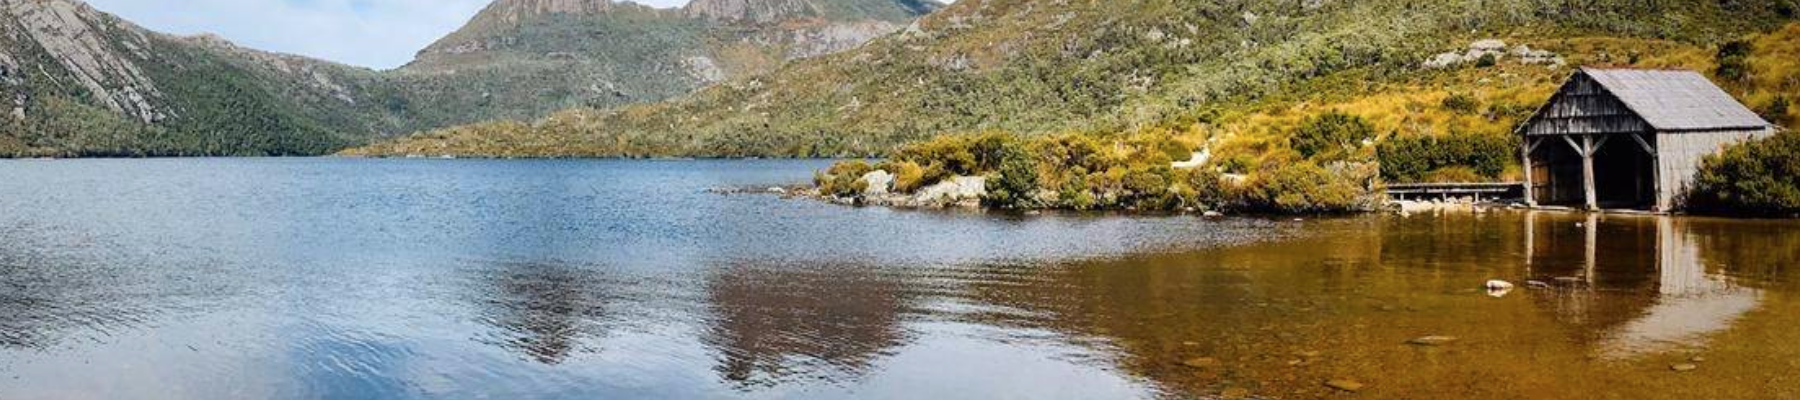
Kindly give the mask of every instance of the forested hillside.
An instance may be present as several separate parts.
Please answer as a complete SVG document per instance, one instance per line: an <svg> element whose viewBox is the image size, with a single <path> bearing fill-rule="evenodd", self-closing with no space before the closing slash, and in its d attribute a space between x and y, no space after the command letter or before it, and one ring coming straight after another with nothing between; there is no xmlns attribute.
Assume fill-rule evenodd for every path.
<svg viewBox="0 0 1800 400"><path fill-rule="evenodd" d="M991 130L1021 134L1086 133L1117 137L1157 130L1190 141L1246 148L1227 157L1264 157L1271 146L1286 146L1286 134L1307 116L1333 108L1360 110L1385 134L1434 134L1449 129L1495 132L1510 128L1506 118L1526 113L1574 65L1710 67L1713 52L1727 42L1769 30L1795 18L1792 0L1687 1L1561 0L1439 1L1393 0L1352 1L967 0L925 18L912 27L855 50L795 63L769 74L735 79L674 101L612 109L577 107L537 121L478 124L424 133L400 141L354 150L350 154L450 154L503 156L853 156L886 154L898 145L942 134ZM1436 65L1439 53L1463 53L1483 38L1506 41L1491 59ZM1455 93L1462 113L1432 113Z"/></svg>
<svg viewBox="0 0 1800 400"><path fill-rule="evenodd" d="M461 29L421 52L415 62L396 71L380 71L243 48L212 36L184 37L153 32L74 0L0 0L0 157L58 156L318 155L422 129L499 118L531 119L568 106L607 107L679 96L711 82L771 70L787 61L842 51L899 28L941 5L925 0L698 0L685 9L659 9L607 0L498 0Z"/></svg>
<svg viewBox="0 0 1800 400"><path fill-rule="evenodd" d="M0 108L0 155L83 155L116 156L171 155L270 155L315 154L363 142L374 132L394 132L402 125L377 110L386 93L367 89L378 81L373 71L297 57L243 49L212 37L179 37L152 32L77 2L57 0L7 0L0 3Z"/></svg>
<svg viewBox="0 0 1800 400"><path fill-rule="evenodd" d="M901 28L911 20L942 6L927 0L697 0L681 9L658 9L633 3L598 0L500 0L489 6L462 28L421 51L414 62L389 75L398 91L407 94L406 115L426 128L491 119L531 119L569 107L603 108L671 98L726 79L770 71L788 61L841 51Z"/></svg>

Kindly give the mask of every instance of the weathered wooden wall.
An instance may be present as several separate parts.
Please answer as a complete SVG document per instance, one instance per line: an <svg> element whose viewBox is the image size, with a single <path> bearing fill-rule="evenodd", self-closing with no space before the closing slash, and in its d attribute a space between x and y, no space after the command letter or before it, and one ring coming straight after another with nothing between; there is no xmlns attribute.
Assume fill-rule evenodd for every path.
<svg viewBox="0 0 1800 400"><path fill-rule="evenodd" d="M1681 195L1686 192L1694 180L1706 156L1717 153L1728 145L1752 139L1766 138L1775 132L1771 129L1758 130L1732 130L1689 132L1663 132L1656 135L1656 146L1658 150L1658 206L1665 211L1680 205L1678 202Z"/></svg>
<svg viewBox="0 0 1800 400"><path fill-rule="evenodd" d="M1649 133L1652 129L1646 121L1635 114L1621 101L1611 95L1592 79L1582 74L1578 74L1566 83L1524 130L1524 134L1532 136L1625 133Z"/></svg>

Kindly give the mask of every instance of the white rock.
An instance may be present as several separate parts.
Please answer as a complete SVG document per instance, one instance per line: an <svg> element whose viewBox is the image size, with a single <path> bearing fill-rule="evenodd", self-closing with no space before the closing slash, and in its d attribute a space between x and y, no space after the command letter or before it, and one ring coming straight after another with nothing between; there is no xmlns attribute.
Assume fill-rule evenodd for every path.
<svg viewBox="0 0 1800 400"><path fill-rule="evenodd" d="M1506 289L1511 289L1515 287L1515 285L1509 282L1502 280L1487 280L1485 287L1491 290Z"/></svg>
<svg viewBox="0 0 1800 400"><path fill-rule="evenodd" d="M888 194L891 190L895 176L883 170L877 170L864 175L859 179L867 185L863 192L864 196L879 196Z"/></svg>
<svg viewBox="0 0 1800 400"><path fill-rule="evenodd" d="M1197 168L1204 165L1210 160L1211 156L1210 150L1203 150L1202 152L1192 153L1191 158L1187 161L1180 161L1172 163L1172 167L1176 169L1190 169Z"/></svg>
<svg viewBox="0 0 1800 400"><path fill-rule="evenodd" d="M977 177L959 176L921 189L915 197L918 206L939 207L963 204L973 201L979 201L986 193L985 185L986 177Z"/></svg>

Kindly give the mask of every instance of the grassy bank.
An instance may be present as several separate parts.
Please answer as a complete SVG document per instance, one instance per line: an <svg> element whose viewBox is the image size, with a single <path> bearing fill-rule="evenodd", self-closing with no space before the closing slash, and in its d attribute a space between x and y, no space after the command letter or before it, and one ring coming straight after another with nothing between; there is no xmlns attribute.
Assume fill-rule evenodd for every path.
<svg viewBox="0 0 1800 400"><path fill-rule="evenodd" d="M1513 129L1543 103L1572 69L1527 63L1513 58L1422 72L1389 84L1358 70L1316 80L1279 95L1231 106L1196 108L1181 117L1137 128L1073 130L1044 136L995 131L946 135L896 149L886 163L824 171L819 182L826 193L854 194L856 181L849 173L882 169L901 178L895 190L908 191L957 175L989 177L989 206L1021 208L1177 210L1188 209L1282 212L1339 212L1371 209L1384 183L1514 181L1521 178ZM1771 121L1791 127L1798 119L1791 100L1800 96L1800 25L1793 25L1709 48L1669 41L1595 37L1515 40L1532 48L1552 49L1570 64L1636 68L1683 68L1709 72L1713 80ZM1785 138L1747 145L1713 161L1708 177L1715 182L1781 181L1784 165ZM1714 183L1707 207L1739 208L1791 214L1795 203L1753 199L1782 198L1781 194L1748 196ZM1180 161L1202 161L1187 168L1174 167ZM1196 152L1207 155L1201 160L1190 160Z"/></svg>

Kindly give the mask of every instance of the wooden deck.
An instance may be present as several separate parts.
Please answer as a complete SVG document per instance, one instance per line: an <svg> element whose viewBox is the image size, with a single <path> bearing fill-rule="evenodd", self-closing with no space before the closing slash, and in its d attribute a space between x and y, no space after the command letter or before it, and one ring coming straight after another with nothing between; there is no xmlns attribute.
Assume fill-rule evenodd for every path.
<svg viewBox="0 0 1800 400"><path fill-rule="evenodd" d="M1501 183L1429 183L1407 184L1391 184L1387 186L1386 194L1391 198L1412 200L1424 198L1439 198L1443 199L1465 197L1471 197L1478 202L1486 200L1513 198L1523 198L1525 184L1517 182L1503 182Z"/></svg>

